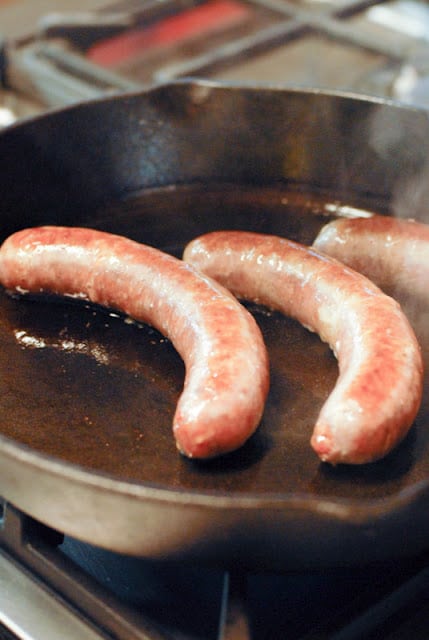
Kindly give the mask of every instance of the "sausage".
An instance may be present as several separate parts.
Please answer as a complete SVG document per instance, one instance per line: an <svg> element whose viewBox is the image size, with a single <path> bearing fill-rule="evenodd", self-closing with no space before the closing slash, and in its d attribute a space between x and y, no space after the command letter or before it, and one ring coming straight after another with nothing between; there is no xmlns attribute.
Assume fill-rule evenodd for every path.
<svg viewBox="0 0 429 640"><path fill-rule="evenodd" d="M361 464L376 460L384 456L401 441L411 426L421 403L423 370L422 357L416 337L398 303L384 293L365 277L309 247L278 237L247 232L225 231L208 234L192 241L185 249L184 259L229 289L238 297L262 304L291 316L311 330L318 332L322 340L328 342L338 359L339 375L334 388L320 411L311 439L311 445L323 462Z"/></svg>
<svg viewBox="0 0 429 640"><path fill-rule="evenodd" d="M429 226L412 220L399 219L387 216L375 215L369 218L337 219L323 227L313 244L317 249L334 257L373 280L378 286L402 302L412 297L419 301L429 300Z"/></svg>
<svg viewBox="0 0 429 640"><path fill-rule="evenodd" d="M138 321L150 324L170 339L185 362L184 389L179 399L173 421L173 431L178 449L188 457L207 458L226 453L241 446L257 428L262 415L269 384L269 365L265 346L260 330L251 314L224 288L179 259L158 250L123 237L85 228L41 227L19 231L9 237L0 248L0 282L6 289L21 293L48 293L82 299L117 310Z"/></svg>

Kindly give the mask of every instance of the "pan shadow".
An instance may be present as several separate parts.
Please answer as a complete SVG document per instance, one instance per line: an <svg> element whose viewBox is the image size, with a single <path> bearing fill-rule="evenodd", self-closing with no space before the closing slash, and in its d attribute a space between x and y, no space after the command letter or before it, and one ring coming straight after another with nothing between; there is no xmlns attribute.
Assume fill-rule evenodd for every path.
<svg viewBox="0 0 429 640"><path fill-rule="evenodd" d="M261 424L257 431L250 437L246 443L237 450L211 459L201 460L184 458L184 464L191 473L197 473L203 475L219 475L239 473L254 466L264 458L273 445L273 441Z"/></svg>
<svg viewBox="0 0 429 640"><path fill-rule="evenodd" d="M404 478L409 474L416 462L416 448L418 440L417 430L412 428L401 444L397 447L384 458L374 462L362 465L349 465L341 464L334 466L327 463L320 463L316 473L308 487L317 495L346 492L347 497L379 498L392 493L395 487L398 491L402 487Z"/></svg>

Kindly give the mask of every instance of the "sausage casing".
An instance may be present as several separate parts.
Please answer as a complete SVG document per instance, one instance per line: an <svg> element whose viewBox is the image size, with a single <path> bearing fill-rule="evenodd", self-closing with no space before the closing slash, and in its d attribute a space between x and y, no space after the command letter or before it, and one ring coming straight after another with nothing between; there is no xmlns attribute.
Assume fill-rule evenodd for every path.
<svg viewBox="0 0 429 640"><path fill-rule="evenodd" d="M48 293L79 298L120 311L135 320L150 324L170 339L184 361L186 371L183 391L179 399L173 422L173 430L179 451L190 457L208 458L234 450L246 441L257 427L262 415L269 384L269 368L265 346L259 328L250 313L223 287L181 260L155 249L123 237L85 228L59 227L40 227L20 231L9 237L0 248L0 281L6 289L26 293Z"/></svg>
<svg viewBox="0 0 429 640"><path fill-rule="evenodd" d="M381 288L401 301L407 301L412 297L419 301L429 300L429 226L412 220L400 219L388 216L375 215L368 218L340 218L329 223L322 228L313 244L315 248L337 259L370 278Z"/></svg>
<svg viewBox="0 0 429 640"><path fill-rule="evenodd" d="M192 241L184 251L184 259L221 283L238 297L257 302L289 315L320 335L332 348L338 359L339 375L336 385L321 409L311 440L312 446L323 461L354 464L366 463L383 457L403 439L413 422L421 402L423 369L420 349L412 328L397 302L386 295L365 277L311 248L278 237L238 231L227 231L208 234Z"/></svg>

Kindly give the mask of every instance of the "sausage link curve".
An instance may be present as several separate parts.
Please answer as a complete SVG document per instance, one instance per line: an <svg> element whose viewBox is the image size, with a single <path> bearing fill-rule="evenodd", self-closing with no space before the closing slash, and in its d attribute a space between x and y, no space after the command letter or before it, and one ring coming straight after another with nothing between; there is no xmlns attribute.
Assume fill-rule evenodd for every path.
<svg viewBox="0 0 429 640"><path fill-rule="evenodd" d="M387 216L375 215L368 218L340 218L329 223L322 228L313 244L315 248L337 259L370 278L382 289L400 300L407 300L412 297L419 301L429 301L429 226L423 223Z"/></svg>
<svg viewBox="0 0 429 640"><path fill-rule="evenodd" d="M173 423L173 430L177 446L184 455L197 458L208 458L234 450L244 443L257 427L262 415L269 384L269 369L266 350L260 330L250 313L223 287L181 260L158 250L123 237L85 228L69 227L38 227L17 232L8 238L0 248L0 282L6 289L24 293L48 293L79 298L120 311L130 317L153 326L170 339L184 361L186 370L184 388L177 405Z"/></svg>
<svg viewBox="0 0 429 640"><path fill-rule="evenodd" d="M293 317L306 327L316 332L330 345L338 359L339 373L337 383L320 411L311 439L311 444L321 460L333 463L361 464L376 460L384 456L403 439L413 422L421 403L423 368L421 352L413 330L397 302L383 293L368 279L316 250L278 237L238 231L212 232L194 240L185 248L184 259L232 291L237 297L255 301Z"/></svg>

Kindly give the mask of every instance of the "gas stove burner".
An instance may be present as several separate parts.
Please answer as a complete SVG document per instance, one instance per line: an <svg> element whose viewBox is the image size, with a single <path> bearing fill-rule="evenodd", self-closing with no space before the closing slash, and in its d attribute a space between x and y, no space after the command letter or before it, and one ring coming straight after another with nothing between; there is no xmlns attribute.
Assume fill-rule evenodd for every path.
<svg viewBox="0 0 429 640"><path fill-rule="evenodd" d="M314 1L292 3L285 0L208 0L200 1L170 0L142 3L129 0L86 11L49 13L40 19L33 36L5 43L1 76L5 88L32 102L36 112L111 93L137 90L180 78L209 78L221 81L343 90L396 99L417 105L427 105L427 86L429 6L417 0L393 0L389 2L346 0L340 2Z"/></svg>

